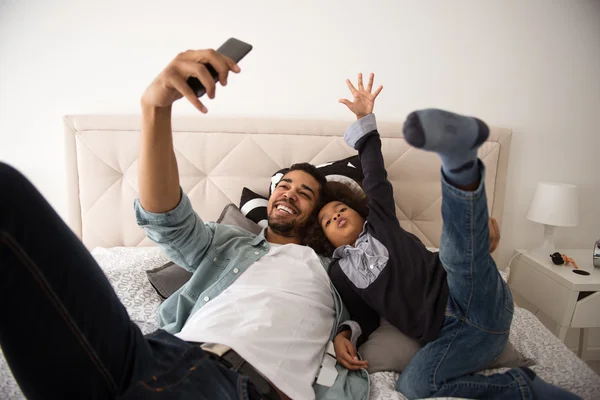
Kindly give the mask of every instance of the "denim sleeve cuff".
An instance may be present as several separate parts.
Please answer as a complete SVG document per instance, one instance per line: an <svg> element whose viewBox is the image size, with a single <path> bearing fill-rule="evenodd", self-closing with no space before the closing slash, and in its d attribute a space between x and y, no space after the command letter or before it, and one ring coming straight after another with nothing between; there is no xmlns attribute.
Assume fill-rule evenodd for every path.
<svg viewBox="0 0 600 400"><path fill-rule="evenodd" d="M342 331L349 328L352 331L350 340L356 348L357 341L362 334L362 331L359 324L356 321L348 320L341 323L338 329L338 334Z"/></svg>
<svg viewBox="0 0 600 400"><path fill-rule="evenodd" d="M149 226L156 225L165 226L176 225L180 222L186 220L193 211L191 203L187 195L180 189L180 196L181 196L179 204L172 210L162 213L155 213L145 210L142 206L138 198L135 199L134 204L136 219L139 226Z"/></svg>
<svg viewBox="0 0 600 400"><path fill-rule="evenodd" d="M369 133L377 129L375 114L371 113L353 123L346 131L344 135L344 139L349 146L356 149L356 145L358 141Z"/></svg>

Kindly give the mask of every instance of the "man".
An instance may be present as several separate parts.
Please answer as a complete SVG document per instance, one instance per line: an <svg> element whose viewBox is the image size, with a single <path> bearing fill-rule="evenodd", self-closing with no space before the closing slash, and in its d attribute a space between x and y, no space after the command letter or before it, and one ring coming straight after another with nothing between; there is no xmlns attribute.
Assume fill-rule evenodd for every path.
<svg viewBox="0 0 600 400"><path fill-rule="evenodd" d="M231 60L210 49L180 53L147 89L142 98L142 134L139 158L139 199L134 203L137 220L151 238L178 264L194 273L189 282L161 305L159 319L163 329L145 337L130 319L96 262L31 184L13 168L0 164L0 288L4 294L4 312L0 330L0 345L23 392L30 399L42 398L211 399L285 399L338 398L367 399L368 383L365 371L351 372L337 365L337 378L331 387L314 384L328 343L334 337L347 314L327 276L325 266L310 247L300 246L303 230L315 209L325 181L309 164L296 165L282 179L268 201L269 225L258 237L238 228L203 223L192 209L188 197L181 192L172 141L171 105L183 96L202 112L207 111L185 82L192 75L202 82L209 98L215 97L215 83L204 65L209 64L218 72L221 85L226 85L229 71L239 72L239 67Z"/></svg>

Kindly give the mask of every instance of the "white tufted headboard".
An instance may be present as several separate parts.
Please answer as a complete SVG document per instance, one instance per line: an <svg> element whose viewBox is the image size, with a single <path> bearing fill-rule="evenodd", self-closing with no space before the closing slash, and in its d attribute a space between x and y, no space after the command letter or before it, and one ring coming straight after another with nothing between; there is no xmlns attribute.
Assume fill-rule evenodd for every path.
<svg viewBox="0 0 600 400"><path fill-rule="evenodd" d="M277 119L221 118L195 117L173 117L174 142L182 188L189 196L195 209L205 221L217 219L225 205L232 202L238 205L243 185L266 196L272 173L291 164L304 161L319 164L356 154L343 140L343 133L352 121L325 121ZM64 117L67 165L69 207L68 224L88 248L120 246L143 246L152 245L135 222L133 202L137 195L137 158L140 130L140 117L120 115L75 115ZM389 178L394 187L397 215L405 229L415 234L428 246L438 247L442 224L441 214L440 164L437 155L410 148L402 137L402 124L379 122L378 127L382 137L384 158ZM503 211L511 133L509 129L492 128L490 138L481 148L479 154L487 169L486 181L489 209L501 225Z"/></svg>

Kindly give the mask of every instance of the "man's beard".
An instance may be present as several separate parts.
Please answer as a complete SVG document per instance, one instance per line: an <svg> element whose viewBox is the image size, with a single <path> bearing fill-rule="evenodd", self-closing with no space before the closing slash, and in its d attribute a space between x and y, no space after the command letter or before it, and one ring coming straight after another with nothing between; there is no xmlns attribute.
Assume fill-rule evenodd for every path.
<svg viewBox="0 0 600 400"><path fill-rule="evenodd" d="M278 221L270 216L269 215L268 221L268 225L271 230L275 233L282 236L294 236L296 232L296 221L286 222L282 222Z"/></svg>

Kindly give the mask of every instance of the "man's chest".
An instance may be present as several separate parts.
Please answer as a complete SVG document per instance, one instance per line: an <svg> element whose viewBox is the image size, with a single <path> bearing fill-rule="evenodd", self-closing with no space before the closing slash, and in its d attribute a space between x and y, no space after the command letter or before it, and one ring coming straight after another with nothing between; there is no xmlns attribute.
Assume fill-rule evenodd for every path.
<svg viewBox="0 0 600 400"><path fill-rule="evenodd" d="M286 245L270 249L269 253L250 266L227 290L242 296L263 297L263 301L267 304L279 300L287 301L290 305L300 302L309 303L315 303L333 310L334 306L333 295L329 278L320 261L312 251L308 252L301 246L294 246L298 248L285 249Z"/></svg>
<svg viewBox="0 0 600 400"><path fill-rule="evenodd" d="M270 337L276 332L278 336L293 337L328 337L336 314L336 309L330 281L318 258L297 252L279 252L275 249L270 249L269 253L251 265L230 285L220 294L205 304L192 316L192 320L202 321L198 329L214 332L217 331L226 332L234 327L238 332L243 331L257 340Z"/></svg>

